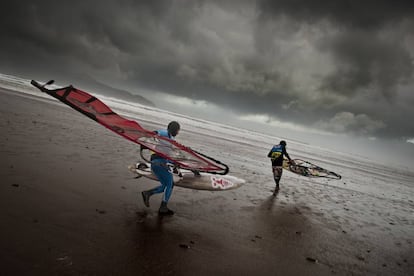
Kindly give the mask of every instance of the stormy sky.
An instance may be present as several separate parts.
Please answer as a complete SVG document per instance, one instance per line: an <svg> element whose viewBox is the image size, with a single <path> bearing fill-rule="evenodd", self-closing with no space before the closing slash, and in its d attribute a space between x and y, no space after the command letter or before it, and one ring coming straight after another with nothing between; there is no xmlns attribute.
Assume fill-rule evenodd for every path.
<svg viewBox="0 0 414 276"><path fill-rule="evenodd" d="M414 1L267 0L263 1L158 1L108 0L90 1L46 1L3 1L0 5L0 72L30 77L63 79L75 85L77 81L67 76L86 75L114 86L125 88L136 93L165 93L175 101L188 103L196 108L205 107L199 115L217 109L230 111L244 120L271 126L282 125L300 129L370 138L390 138L414 144L414 63Z"/></svg>

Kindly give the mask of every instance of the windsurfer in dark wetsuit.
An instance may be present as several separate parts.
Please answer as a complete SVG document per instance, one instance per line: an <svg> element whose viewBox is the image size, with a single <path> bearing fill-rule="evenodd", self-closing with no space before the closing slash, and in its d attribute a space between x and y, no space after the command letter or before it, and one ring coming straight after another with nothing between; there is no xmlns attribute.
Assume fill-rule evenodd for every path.
<svg viewBox="0 0 414 276"><path fill-rule="evenodd" d="M286 156L291 163L293 162L286 150L286 143L283 139L278 145L274 145L270 151L267 156L271 158L273 175L276 185L275 190L273 194L276 195L279 190L279 184L283 171L283 164L284 156Z"/></svg>

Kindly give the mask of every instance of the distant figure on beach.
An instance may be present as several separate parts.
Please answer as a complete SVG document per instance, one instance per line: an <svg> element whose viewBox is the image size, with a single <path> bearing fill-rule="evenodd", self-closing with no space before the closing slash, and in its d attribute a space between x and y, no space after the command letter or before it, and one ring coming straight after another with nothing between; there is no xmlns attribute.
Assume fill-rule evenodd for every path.
<svg viewBox="0 0 414 276"><path fill-rule="evenodd" d="M149 200L151 195L160 193L164 192L163 198L159 210L159 215L172 215L175 213L167 207L168 202L173 190L174 183L173 182L173 176L169 166L173 162L160 156L155 153L151 154L151 168L152 172L156 175L159 180L161 185L150 190L141 192L145 206L149 207ZM180 127L179 122L173 121L168 124L167 129L164 129L155 131L158 135L172 139L179 133Z"/></svg>
<svg viewBox="0 0 414 276"><path fill-rule="evenodd" d="M288 158L289 162L293 162L286 150L286 141L282 140L278 145L274 145L270 151L267 156L271 158L273 175L276 185L275 189L273 194L275 195L278 193L279 189L279 184L283 171L283 160L285 155Z"/></svg>

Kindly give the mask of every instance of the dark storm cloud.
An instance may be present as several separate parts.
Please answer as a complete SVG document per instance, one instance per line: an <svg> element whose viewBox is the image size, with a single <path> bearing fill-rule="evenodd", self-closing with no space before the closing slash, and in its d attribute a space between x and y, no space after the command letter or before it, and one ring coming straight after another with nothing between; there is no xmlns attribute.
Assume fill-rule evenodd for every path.
<svg viewBox="0 0 414 276"><path fill-rule="evenodd" d="M381 39L377 37L360 32L355 33L349 32L345 35L341 35L326 41L322 47L333 54L339 69L327 76L322 84L322 89L326 89L335 93L342 93L346 95L352 95L358 93L360 89L376 87L378 91L386 98L391 99L396 96L395 89L396 85L410 78L413 73L412 59L408 51L400 45L386 39Z"/></svg>
<svg viewBox="0 0 414 276"><path fill-rule="evenodd" d="M197 100L206 100L241 113L266 114L279 119L332 131L368 135L401 136L414 137L414 131L405 118L414 115L408 102L412 102L414 41L413 33L413 4L408 1L296 1L141 1L123 0L117 1L18 1L3 3L0 12L0 29L2 37L0 48L0 71L55 78L58 73L65 81L74 83L73 75L86 74L104 81L122 83L139 88L152 89Z"/></svg>
<svg viewBox="0 0 414 276"><path fill-rule="evenodd" d="M347 28L355 28L368 30L380 28L391 22L398 22L406 18L411 18L414 13L414 3L408 0L404 1L375 0L357 1L341 0L337 1L323 0L308 1L304 0L264 0L259 2L259 6L263 16L270 18L280 15L286 15L298 21L302 21L312 23L325 19L333 22Z"/></svg>
<svg viewBox="0 0 414 276"><path fill-rule="evenodd" d="M414 2L410 1L310 1L291 0L287 1L260 1L260 22L274 22L280 17L286 17L291 25L289 33L295 33L305 25L319 26L319 29L325 31L324 35L318 38L314 46L322 53L330 55L335 68L329 72L317 76L320 80L318 87L312 93L319 94L318 98L319 104L312 105L324 109L322 105L334 107L323 114L328 117L330 112L332 118L317 124L326 129L338 132L368 134L375 133L390 136L413 136L412 127L402 122L414 114L401 101L401 86L410 83L412 89L413 81L413 29ZM394 111L397 107L399 112Z"/></svg>

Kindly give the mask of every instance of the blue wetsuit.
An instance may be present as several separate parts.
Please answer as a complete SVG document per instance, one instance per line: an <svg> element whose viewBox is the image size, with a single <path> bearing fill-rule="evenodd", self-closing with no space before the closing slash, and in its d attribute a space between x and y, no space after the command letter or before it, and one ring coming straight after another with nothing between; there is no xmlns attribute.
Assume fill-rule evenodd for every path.
<svg viewBox="0 0 414 276"><path fill-rule="evenodd" d="M155 188L148 191L150 195L164 192L163 201L167 203L172 193L173 187L173 176L167 164L172 162L154 153L151 156L151 168L153 172L159 180L161 185ZM157 130L156 132L158 135L172 139L174 139L168 132L167 130Z"/></svg>

